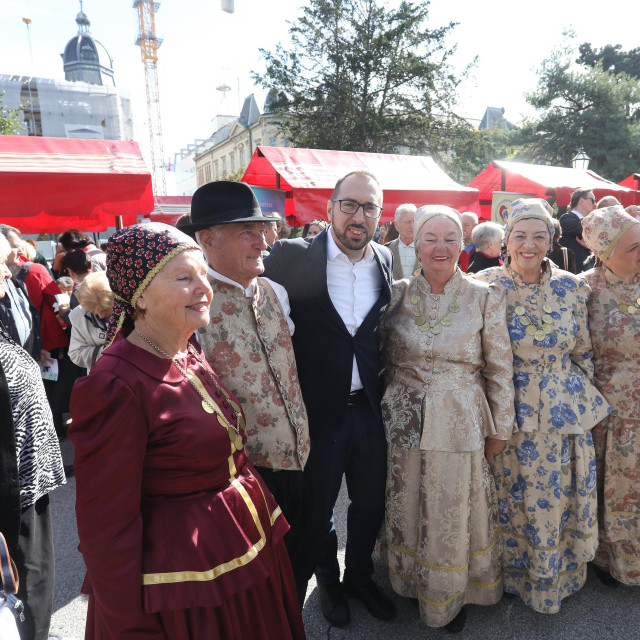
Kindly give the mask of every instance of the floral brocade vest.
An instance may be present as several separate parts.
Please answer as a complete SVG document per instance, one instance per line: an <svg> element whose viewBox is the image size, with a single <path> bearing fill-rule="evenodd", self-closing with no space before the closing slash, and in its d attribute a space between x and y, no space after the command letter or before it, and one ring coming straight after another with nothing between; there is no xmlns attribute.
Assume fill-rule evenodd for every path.
<svg viewBox="0 0 640 640"><path fill-rule="evenodd" d="M308 419L300 388L289 328L280 303L271 286L261 278L257 278L254 297L248 298L240 288L209 277L213 292L209 326L199 330L200 342L206 358L223 382L239 399L246 417L247 449L249 460L256 466L273 469L303 470L310 449Z"/></svg>

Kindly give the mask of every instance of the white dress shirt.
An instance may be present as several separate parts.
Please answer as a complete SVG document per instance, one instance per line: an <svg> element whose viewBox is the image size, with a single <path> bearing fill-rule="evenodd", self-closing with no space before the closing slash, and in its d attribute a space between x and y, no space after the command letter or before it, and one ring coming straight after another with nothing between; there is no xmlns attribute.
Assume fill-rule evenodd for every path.
<svg viewBox="0 0 640 640"><path fill-rule="evenodd" d="M570 212L573 213L581 220L584 218L583 214L582 214L578 211L574 209Z"/></svg>
<svg viewBox="0 0 640 640"><path fill-rule="evenodd" d="M402 273L404 278L413 276L415 263L416 263L416 255L413 241L411 244L407 245L399 237L398 250L400 258Z"/></svg>
<svg viewBox="0 0 640 640"><path fill-rule="evenodd" d="M350 334L354 336L360 326L379 297L382 285L380 272L370 245L366 246L363 258L354 264L349 259L339 248L335 242L331 230L327 235L327 283L329 295L334 306ZM352 368L351 391L355 391L363 388L356 360L354 355Z"/></svg>
<svg viewBox="0 0 640 640"><path fill-rule="evenodd" d="M273 289L280 303L290 331L291 336L294 334L295 326L290 316L290 305L287 292L283 286L267 278L263 278ZM256 290L257 278L254 278L246 288L239 283L217 272L209 266L207 269L209 275L217 280L221 281L239 288L244 292L245 297L249 298L253 298Z"/></svg>

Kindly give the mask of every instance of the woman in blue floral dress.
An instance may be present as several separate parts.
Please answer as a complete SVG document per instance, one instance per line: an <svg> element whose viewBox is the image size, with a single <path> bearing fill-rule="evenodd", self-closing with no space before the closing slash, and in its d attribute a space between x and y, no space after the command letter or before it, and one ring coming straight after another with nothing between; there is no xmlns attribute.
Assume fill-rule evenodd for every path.
<svg viewBox="0 0 640 640"><path fill-rule="evenodd" d="M572 274L553 267L546 257L553 235L552 209L543 199L518 199L509 206L505 238L509 259L505 265L480 272L476 277L505 289L507 301L507 322L513 349L517 429L502 455L496 457L493 469L499 498L500 519L505 543L503 560L505 592L520 596L525 603L538 612L555 613L559 611L562 599L579 590L586 580L586 563L594 558L598 541L596 505L596 463L590 430L608 415L609 406L593 384L592 346L587 323L586 300L589 286Z"/></svg>

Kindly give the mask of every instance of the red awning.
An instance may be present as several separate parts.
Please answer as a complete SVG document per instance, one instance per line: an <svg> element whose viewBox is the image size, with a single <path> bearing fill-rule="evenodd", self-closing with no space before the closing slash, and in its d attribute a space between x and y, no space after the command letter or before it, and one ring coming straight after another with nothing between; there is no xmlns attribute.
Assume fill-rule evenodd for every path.
<svg viewBox="0 0 640 640"><path fill-rule="evenodd" d="M633 173L625 179L618 184L631 189L637 190L636 191L640 190L640 173ZM636 202L636 203L640 202L640 196Z"/></svg>
<svg viewBox="0 0 640 640"><path fill-rule="evenodd" d="M150 215L151 222L161 222L166 224L175 225L178 219L183 215L190 214L192 196L154 196L154 208Z"/></svg>
<svg viewBox="0 0 640 640"><path fill-rule="evenodd" d="M55 232L74 227L87 231L104 229L115 224L115 216L126 216L125 222L134 223L138 215L148 214L153 208L151 175L146 167L137 143L128 141L54 138L19 136L0 136L0 220L8 224L18 221L15 225L24 232Z"/></svg>
<svg viewBox="0 0 640 640"><path fill-rule="evenodd" d="M318 218L326 219L326 203L338 179L350 171L364 169L373 172L380 180L384 193L384 209L381 222L392 221L396 207L404 203L413 203L418 206L429 204L442 204L457 208L464 208L477 200L478 190L460 185L443 172L430 157L339 151L258 146L243 176L243 181L254 186L286 190L286 216L295 216L295 224L300 225Z"/></svg>
<svg viewBox="0 0 640 640"><path fill-rule="evenodd" d="M494 191L509 191L519 193L529 193L542 198L555 196L557 206L569 206L572 192L581 187L592 189L597 200L607 195L614 195L625 207L636 202L637 193L633 190L604 179L593 171L504 161L493 161L481 173L468 183L469 187L477 188L480 192L480 203L483 218L491 219L491 204Z"/></svg>

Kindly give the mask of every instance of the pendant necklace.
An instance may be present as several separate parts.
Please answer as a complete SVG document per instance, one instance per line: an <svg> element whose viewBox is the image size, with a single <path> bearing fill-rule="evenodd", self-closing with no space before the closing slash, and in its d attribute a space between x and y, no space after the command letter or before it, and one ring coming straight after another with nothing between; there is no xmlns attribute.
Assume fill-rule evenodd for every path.
<svg viewBox="0 0 640 640"><path fill-rule="evenodd" d="M610 289L611 290L618 303L618 308L621 313L627 313L632 315L640 312L640 298L639 296L633 304L629 304L621 301L621 299L611 286Z"/></svg>
<svg viewBox="0 0 640 640"><path fill-rule="evenodd" d="M421 305L420 307L421 296L417 294L413 294L408 300L414 307L412 311L414 318L414 322L421 332L427 332L433 335L438 335L442 331L443 327L449 327L452 323L452 315L460 312L460 306L458 302L459 286L452 301L449 305L444 315L438 319L430 322L425 318Z"/></svg>
<svg viewBox="0 0 640 640"><path fill-rule="evenodd" d="M236 425L231 424L217 404L211 397L200 380L193 372L185 370L176 358L172 357L136 328L136 333L148 344L164 357L172 361L183 376L194 388L202 400L202 409L209 414L215 414L219 425L226 430L230 441L238 451L243 450L244 444L241 429L245 429L245 425L240 408L237 403L233 401L227 392L218 382L213 374L204 364L198 354L194 353L195 358L206 372L217 389L226 399L233 411L236 419Z"/></svg>
<svg viewBox="0 0 640 640"><path fill-rule="evenodd" d="M551 306L545 302L543 305L542 325L534 320L532 311L521 304L516 305L514 311L521 325L525 327L525 332L539 342L545 339L546 336L554 333L553 318L551 314L553 310Z"/></svg>

